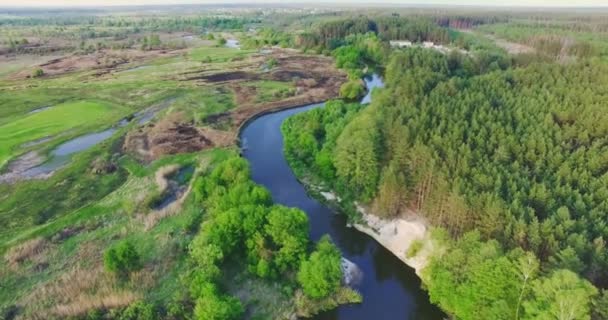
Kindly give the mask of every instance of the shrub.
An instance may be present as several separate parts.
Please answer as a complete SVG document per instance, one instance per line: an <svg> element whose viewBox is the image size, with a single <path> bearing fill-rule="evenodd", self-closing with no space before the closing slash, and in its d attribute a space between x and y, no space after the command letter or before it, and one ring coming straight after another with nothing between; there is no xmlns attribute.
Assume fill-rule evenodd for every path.
<svg viewBox="0 0 608 320"><path fill-rule="evenodd" d="M309 259L303 262L297 276L297 278L302 287L304 294L308 297L314 299L322 299L330 296L336 292L340 287L340 282L342 278L341 261L341 255L339 250L331 241L329 237L324 235L318 243L315 251L310 255Z"/></svg>
<svg viewBox="0 0 608 320"><path fill-rule="evenodd" d="M121 312L117 320L152 320L159 319L155 309L154 305L146 303L140 301L130 305Z"/></svg>
<svg viewBox="0 0 608 320"><path fill-rule="evenodd" d="M423 246L423 242L419 240L414 240L411 244L406 253L406 258L412 258L416 256L419 253Z"/></svg>
<svg viewBox="0 0 608 320"><path fill-rule="evenodd" d="M32 77L36 78L41 77L45 74L44 73L43 69L39 68L37 68L33 71L32 76Z"/></svg>
<svg viewBox="0 0 608 320"><path fill-rule="evenodd" d="M364 95L365 91L365 88L361 81L362 80L351 80L343 84L340 88L340 97L347 100L355 100Z"/></svg>
<svg viewBox="0 0 608 320"><path fill-rule="evenodd" d="M107 271L122 276L126 275L131 272L142 268L141 259L139 254L131 242L127 241L124 241L113 247L107 250L104 255L104 265Z"/></svg>

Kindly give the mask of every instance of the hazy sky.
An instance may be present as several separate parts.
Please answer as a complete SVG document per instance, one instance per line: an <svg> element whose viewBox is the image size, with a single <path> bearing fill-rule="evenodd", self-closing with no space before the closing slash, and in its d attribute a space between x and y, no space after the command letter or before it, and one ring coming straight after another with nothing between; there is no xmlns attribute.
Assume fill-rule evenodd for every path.
<svg viewBox="0 0 608 320"><path fill-rule="evenodd" d="M361 4L372 4L376 3L393 4L459 5L508 6L541 6L578 7L601 6L608 7L608 0L382 0L378 1L348 0L297 0L296 3L333 3L344 4L348 3ZM234 0L230 1L212 0L180 0L176 1L166 0L91 0L87 1L77 0L0 0L0 6L9 6L13 7L20 6L87 6L114 5L120 5L173 4L194 4L227 3L290 3L277 0Z"/></svg>

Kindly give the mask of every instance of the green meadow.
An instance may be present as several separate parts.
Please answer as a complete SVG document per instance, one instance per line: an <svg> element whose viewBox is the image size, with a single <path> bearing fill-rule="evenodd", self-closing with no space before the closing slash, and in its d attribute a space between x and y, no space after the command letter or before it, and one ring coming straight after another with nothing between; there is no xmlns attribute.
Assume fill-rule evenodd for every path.
<svg viewBox="0 0 608 320"><path fill-rule="evenodd" d="M52 106L39 112L28 114L16 120L0 126L0 164L4 164L13 156L18 153L23 149L22 145L25 143L48 137L52 137L58 134L69 131L76 132L82 132L102 126L111 124L125 114L125 108L117 106L113 106L103 102L91 101L74 101Z"/></svg>

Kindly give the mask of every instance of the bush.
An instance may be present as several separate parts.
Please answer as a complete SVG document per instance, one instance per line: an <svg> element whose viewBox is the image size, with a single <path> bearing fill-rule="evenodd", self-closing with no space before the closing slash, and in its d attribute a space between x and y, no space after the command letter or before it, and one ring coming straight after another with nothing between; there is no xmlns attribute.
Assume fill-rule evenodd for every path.
<svg viewBox="0 0 608 320"><path fill-rule="evenodd" d="M33 71L32 76L32 77L36 78L41 77L45 74L44 73L43 69L39 68L37 68Z"/></svg>
<svg viewBox="0 0 608 320"><path fill-rule="evenodd" d="M140 301L130 305L121 312L117 320L153 320L158 319L158 315L153 304L145 303Z"/></svg>
<svg viewBox="0 0 608 320"><path fill-rule="evenodd" d="M341 255L339 249L334 245L329 237L324 235L318 243L315 251L310 255L309 259L303 262L297 276L297 278L302 287L304 294L308 297L314 299L322 299L330 296L336 292L340 287L340 283L342 278L341 259Z"/></svg>
<svg viewBox="0 0 608 320"><path fill-rule="evenodd" d="M141 259L133 244L128 241L124 241L113 247L107 250L104 255L104 265L107 271L122 276L129 274L130 272L138 270L142 268Z"/></svg>
<svg viewBox="0 0 608 320"><path fill-rule="evenodd" d="M406 258L412 258L416 256L419 253L423 246L423 242L419 240L414 240L411 244L406 253Z"/></svg>
<svg viewBox="0 0 608 320"><path fill-rule="evenodd" d="M358 80L351 80L343 84L340 88L340 97L347 100L355 100L363 96L365 92L365 88L361 80L357 79Z"/></svg>

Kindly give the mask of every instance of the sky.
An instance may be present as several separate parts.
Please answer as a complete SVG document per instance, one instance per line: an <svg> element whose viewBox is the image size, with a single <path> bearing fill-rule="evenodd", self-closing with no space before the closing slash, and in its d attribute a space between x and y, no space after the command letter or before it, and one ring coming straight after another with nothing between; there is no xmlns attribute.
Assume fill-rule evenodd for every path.
<svg viewBox="0 0 608 320"><path fill-rule="evenodd" d="M487 6L505 6L542 7L608 7L608 0L382 0L378 1L350 0L296 0L297 3L302 3L313 4L317 3L342 4L400 4L404 5L411 4L438 5L464 5ZM87 0L89 1L78 0L0 0L0 6L9 7L23 7L76 6L96 6L109 5L113 6L122 5L160 5L183 4L206 4L229 3L244 3L251 4L260 3L266 4L286 2L278 0L231 0L227 1L215 0L179 0L175 1L167 0Z"/></svg>

